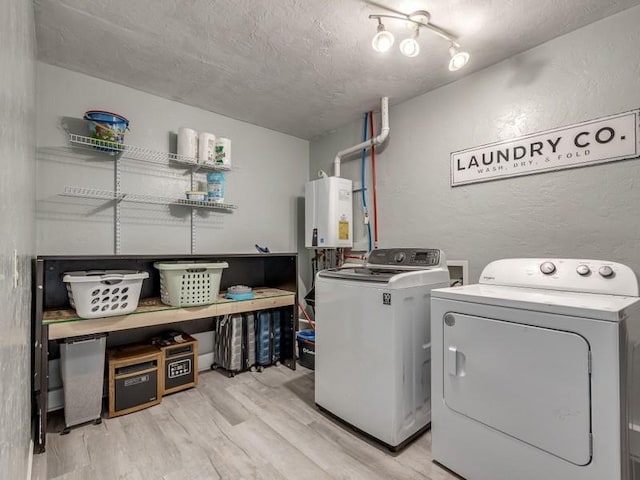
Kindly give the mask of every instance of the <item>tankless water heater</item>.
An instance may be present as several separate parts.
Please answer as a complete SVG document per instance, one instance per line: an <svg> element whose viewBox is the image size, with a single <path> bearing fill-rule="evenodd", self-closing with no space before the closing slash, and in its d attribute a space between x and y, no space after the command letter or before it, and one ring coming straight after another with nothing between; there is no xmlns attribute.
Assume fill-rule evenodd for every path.
<svg viewBox="0 0 640 480"><path fill-rule="evenodd" d="M324 177L306 183L305 188L305 247L310 248L350 248L353 244L353 215L352 192L352 181L341 177Z"/></svg>

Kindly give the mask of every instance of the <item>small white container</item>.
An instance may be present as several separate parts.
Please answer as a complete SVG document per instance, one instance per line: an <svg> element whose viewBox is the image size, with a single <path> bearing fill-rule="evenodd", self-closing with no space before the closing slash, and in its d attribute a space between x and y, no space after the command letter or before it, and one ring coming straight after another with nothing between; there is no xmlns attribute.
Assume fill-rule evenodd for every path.
<svg viewBox="0 0 640 480"><path fill-rule="evenodd" d="M207 200L208 193L204 191L187 191L186 194L187 199L190 200L199 201L203 201Z"/></svg>
<svg viewBox="0 0 640 480"><path fill-rule="evenodd" d="M231 166L231 140L223 137L218 137L215 142L216 146L216 151L215 164L220 165Z"/></svg>
<svg viewBox="0 0 640 480"><path fill-rule="evenodd" d="M216 138L214 134L205 132L199 133L198 154L198 162L202 164L213 165L215 164L216 150Z"/></svg>
<svg viewBox="0 0 640 480"><path fill-rule="evenodd" d="M161 302L176 307L187 306L193 306L211 304L217 301L223 269L229 267L227 262L196 262L181 261L177 262L154 262L154 267L160 271L160 282Z"/></svg>
<svg viewBox="0 0 640 480"><path fill-rule="evenodd" d="M138 303L143 280L150 276L147 272L132 270L101 270L97 271L80 271L66 272L63 278L66 286L70 303L80 318L97 318L128 314L136 310Z"/></svg>
<svg viewBox="0 0 640 480"><path fill-rule="evenodd" d="M182 160L188 160L197 161L198 153L198 132L192 129L184 127L181 127L178 132L177 151L178 156L186 157Z"/></svg>

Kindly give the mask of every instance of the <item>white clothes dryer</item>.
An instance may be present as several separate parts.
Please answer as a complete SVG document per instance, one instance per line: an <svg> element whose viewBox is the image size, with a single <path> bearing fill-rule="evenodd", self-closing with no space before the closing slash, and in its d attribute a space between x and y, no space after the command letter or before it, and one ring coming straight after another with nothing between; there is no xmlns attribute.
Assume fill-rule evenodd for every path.
<svg viewBox="0 0 640 480"><path fill-rule="evenodd" d="M379 249L371 252L365 265L325 270L318 273L316 280L316 306L315 402L319 407L394 450L398 449L428 428L431 420L430 381L430 289L449 286L449 275L443 251L435 249L404 249Z"/></svg>
<svg viewBox="0 0 640 480"><path fill-rule="evenodd" d="M479 284L432 291L432 452L434 460L469 480L634 480L632 450L640 424L640 303L637 278L630 268L619 263L591 260L555 259L507 259L490 263L482 272Z"/></svg>

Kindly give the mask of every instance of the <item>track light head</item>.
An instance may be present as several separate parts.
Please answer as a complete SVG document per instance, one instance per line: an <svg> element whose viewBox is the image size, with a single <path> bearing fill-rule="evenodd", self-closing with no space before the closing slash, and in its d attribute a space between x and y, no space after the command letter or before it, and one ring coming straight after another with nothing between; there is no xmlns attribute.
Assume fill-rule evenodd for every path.
<svg viewBox="0 0 640 480"><path fill-rule="evenodd" d="M449 52L451 57L449 64L449 71L456 71L460 69L465 66L468 62L470 58L469 52L460 51L453 45L449 48Z"/></svg>
<svg viewBox="0 0 640 480"><path fill-rule="evenodd" d="M394 42L394 37L392 33L388 31L386 31L384 26L379 19L379 23L377 28L377 32L372 41L372 46L375 51L382 53L387 52L392 46Z"/></svg>
<svg viewBox="0 0 640 480"><path fill-rule="evenodd" d="M399 48L402 54L407 57L411 58L417 56L420 52L420 47L416 39L417 39L419 30L416 30L413 36L405 39L400 43Z"/></svg>

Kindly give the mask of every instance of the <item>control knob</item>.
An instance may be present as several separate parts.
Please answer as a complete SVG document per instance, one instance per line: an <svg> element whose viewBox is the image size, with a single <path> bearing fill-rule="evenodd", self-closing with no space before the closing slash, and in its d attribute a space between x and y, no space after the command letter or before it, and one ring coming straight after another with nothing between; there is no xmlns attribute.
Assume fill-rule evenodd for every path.
<svg viewBox="0 0 640 480"><path fill-rule="evenodd" d="M613 276L614 272L612 268L609 266L605 265L605 266L600 267L599 272L600 275L605 278L609 278Z"/></svg>
<svg viewBox="0 0 640 480"><path fill-rule="evenodd" d="M540 269L543 274L548 275L553 274L556 270L556 269L555 265L551 262L545 262L540 265Z"/></svg>
<svg viewBox="0 0 640 480"><path fill-rule="evenodd" d="M404 261L405 257L405 253L403 252L397 252L394 257L394 260L398 263L400 263Z"/></svg>
<svg viewBox="0 0 640 480"><path fill-rule="evenodd" d="M586 265L582 264L578 266L576 270L579 275L584 276L589 275L591 272L590 268Z"/></svg>

